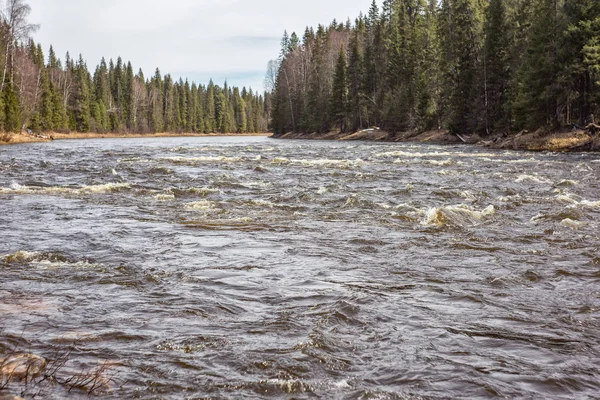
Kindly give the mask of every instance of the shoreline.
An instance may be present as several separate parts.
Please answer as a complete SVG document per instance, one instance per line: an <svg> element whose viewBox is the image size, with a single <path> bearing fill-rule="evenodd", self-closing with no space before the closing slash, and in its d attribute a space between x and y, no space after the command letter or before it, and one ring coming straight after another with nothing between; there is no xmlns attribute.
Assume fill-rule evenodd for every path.
<svg viewBox="0 0 600 400"><path fill-rule="evenodd" d="M446 130L436 130L419 133L410 132L394 133L372 129L351 133L341 133L337 132L304 134L291 132L284 134L271 136L276 139L317 140L352 141L372 141L406 143L425 143L441 145L474 145L493 149L538 152L544 151L555 152L595 152L600 151L600 135L594 135L587 131L581 129L548 133L542 131L530 132L524 131L512 136L500 135L493 135L483 138L477 135L459 137Z"/></svg>
<svg viewBox="0 0 600 400"><path fill-rule="evenodd" d="M300 140L357 141L371 141L405 143L424 143L442 145L473 145L492 149L537 152L545 151L554 152L600 152L600 134L594 135L583 129L546 133L542 131L530 132L524 131L512 136L494 135L483 138L477 135L472 135L460 138L446 130L435 130L418 133L412 132L393 133L385 131L371 129L352 133L329 132L325 133L289 133L277 135L270 133L215 133L207 134L185 133L153 133L143 134L121 133L103 133L105 134L75 132L71 133L45 133L42 137L26 134L0 134L0 146L7 145L49 142L53 140L121 139L196 137L271 137L275 139Z"/></svg>
<svg viewBox="0 0 600 400"><path fill-rule="evenodd" d="M54 140L75 140L98 139L119 139L152 138L166 138L189 137L227 137L242 136L246 137L261 136L271 136L271 133L246 133L242 134L234 133L203 134L189 133L156 133L142 134L120 133L106 133L102 134L92 133L82 133L78 132L70 133L60 133L52 132L50 133L45 133L43 137L26 134L6 134L0 135L0 145L9 145L31 143L39 143L50 142ZM8 141L4 140L6 137Z"/></svg>

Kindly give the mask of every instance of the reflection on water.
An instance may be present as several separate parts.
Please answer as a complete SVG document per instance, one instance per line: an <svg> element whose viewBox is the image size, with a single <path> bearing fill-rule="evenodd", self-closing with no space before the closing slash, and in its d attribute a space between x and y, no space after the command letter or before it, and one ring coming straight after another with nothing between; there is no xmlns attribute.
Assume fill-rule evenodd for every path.
<svg viewBox="0 0 600 400"><path fill-rule="evenodd" d="M519 397L524 398L586 398L600 392L600 290L599 218L600 214L600 160L593 154L536 154L421 145L285 141L262 138L183 138L179 139L69 141L0 148L0 357L18 350L46 356L68 351L72 368L88 368L108 362L111 380L106 398L283 398L370 399ZM43 392L43 398L65 398L65 388L57 386ZM85 390L74 390L68 398L87 398Z"/></svg>

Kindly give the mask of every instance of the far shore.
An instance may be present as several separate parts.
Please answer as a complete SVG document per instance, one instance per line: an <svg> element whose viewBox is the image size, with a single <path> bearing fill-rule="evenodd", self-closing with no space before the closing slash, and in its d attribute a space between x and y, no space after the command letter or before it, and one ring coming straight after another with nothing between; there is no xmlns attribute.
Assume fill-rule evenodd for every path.
<svg viewBox="0 0 600 400"><path fill-rule="evenodd" d="M371 141L394 142L411 142L437 144L460 144L477 145L489 148L509 150L563 152L582 151L600 151L600 135L592 133L586 130L575 129L549 133L541 130L534 132L523 131L515 135L494 135L487 137L482 137L475 135L458 136L451 133L447 130L438 130L423 132L414 132L392 133L375 129L371 129L352 133L344 133L336 132L307 134L303 133L290 133L271 136L277 139L331 140L346 141Z"/></svg>
<svg viewBox="0 0 600 400"><path fill-rule="evenodd" d="M173 138L180 137L221 137L244 136L270 136L272 133L212 133L208 134L188 133L150 133L146 134L124 133L83 133L79 132L65 133L50 132L39 135L31 135L26 133L14 134L0 134L0 145L31 143L48 142L54 140L96 139L103 139L112 138L116 139L127 138L164 138L169 137Z"/></svg>
<svg viewBox="0 0 600 400"><path fill-rule="evenodd" d="M278 139L361 141L410 142L438 144L462 144L477 145L489 148L511 150L561 152L578 151L600 151L600 135L581 129L547 133L541 131L533 132L524 131L515 135L506 136L498 135L483 138L477 135L469 135L460 137L445 130L439 130L416 133L393 133L372 129L351 133L330 132L326 133L289 133L281 135L274 135L270 133L212 133L208 134L186 133L150 133L146 134L124 133L83 133L79 132L65 133L50 132L39 135L30 135L26 133L16 134L0 133L0 145L45 142L56 140L93 139L158 138L195 137L233 137L268 136Z"/></svg>

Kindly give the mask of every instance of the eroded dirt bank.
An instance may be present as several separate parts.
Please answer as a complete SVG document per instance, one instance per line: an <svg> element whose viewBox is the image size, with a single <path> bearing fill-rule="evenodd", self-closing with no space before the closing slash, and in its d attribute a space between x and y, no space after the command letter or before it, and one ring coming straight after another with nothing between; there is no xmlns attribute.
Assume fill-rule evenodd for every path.
<svg viewBox="0 0 600 400"><path fill-rule="evenodd" d="M289 133L281 135L274 135L273 138L288 139L333 140L363 140L397 142L413 142L443 144L457 144L461 143L479 145L491 148L533 151L600 151L600 136L585 130L574 130L557 132L549 134L541 131L533 132L523 132L511 136L497 135L483 138L477 135L473 135L461 137L453 134L446 130L438 130L419 133L394 133L378 130L367 130L354 133L341 133L337 132L304 134L300 133Z"/></svg>
<svg viewBox="0 0 600 400"><path fill-rule="evenodd" d="M46 142L54 140L85 139L120 138L145 138L168 137L201 137L234 136L267 136L271 134L267 133L253 133L249 134L227 133L195 134L197 133L159 133L143 134L121 133L104 133L106 134L73 132L71 133L59 133L53 132L38 135L25 133L17 134L5 133L0 135L0 145L27 143Z"/></svg>

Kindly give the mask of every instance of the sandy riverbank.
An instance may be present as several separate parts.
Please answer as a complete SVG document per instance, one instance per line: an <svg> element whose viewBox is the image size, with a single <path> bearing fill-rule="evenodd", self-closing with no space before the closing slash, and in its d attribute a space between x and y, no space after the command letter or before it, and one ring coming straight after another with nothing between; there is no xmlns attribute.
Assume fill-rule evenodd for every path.
<svg viewBox="0 0 600 400"><path fill-rule="evenodd" d="M45 133L43 137L25 134L9 134L11 133L0 134L0 145L11 144L45 142L53 140L95 139L108 138L148 138L171 137L217 137L240 136L269 136L270 133L236 134L238 133L212 134L178 133L163 133L141 134L119 133L107 133L103 134L91 133L81 133L77 132L69 133L59 133L53 132L51 133Z"/></svg>
<svg viewBox="0 0 600 400"><path fill-rule="evenodd" d="M397 142L413 142L439 144L467 144L484 146L489 148L532 151L551 151L555 152L574 151L600 151L600 136L592 134L584 130L573 130L550 133L539 131L531 133L524 132L511 136L498 135L482 138L476 134L460 138L446 130L438 130L419 133L393 133L377 130L366 130L354 133L339 133L333 132L321 134L315 133L310 134L294 133L273 136L274 138L283 139L334 140L348 141L355 140Z"/></svg>

